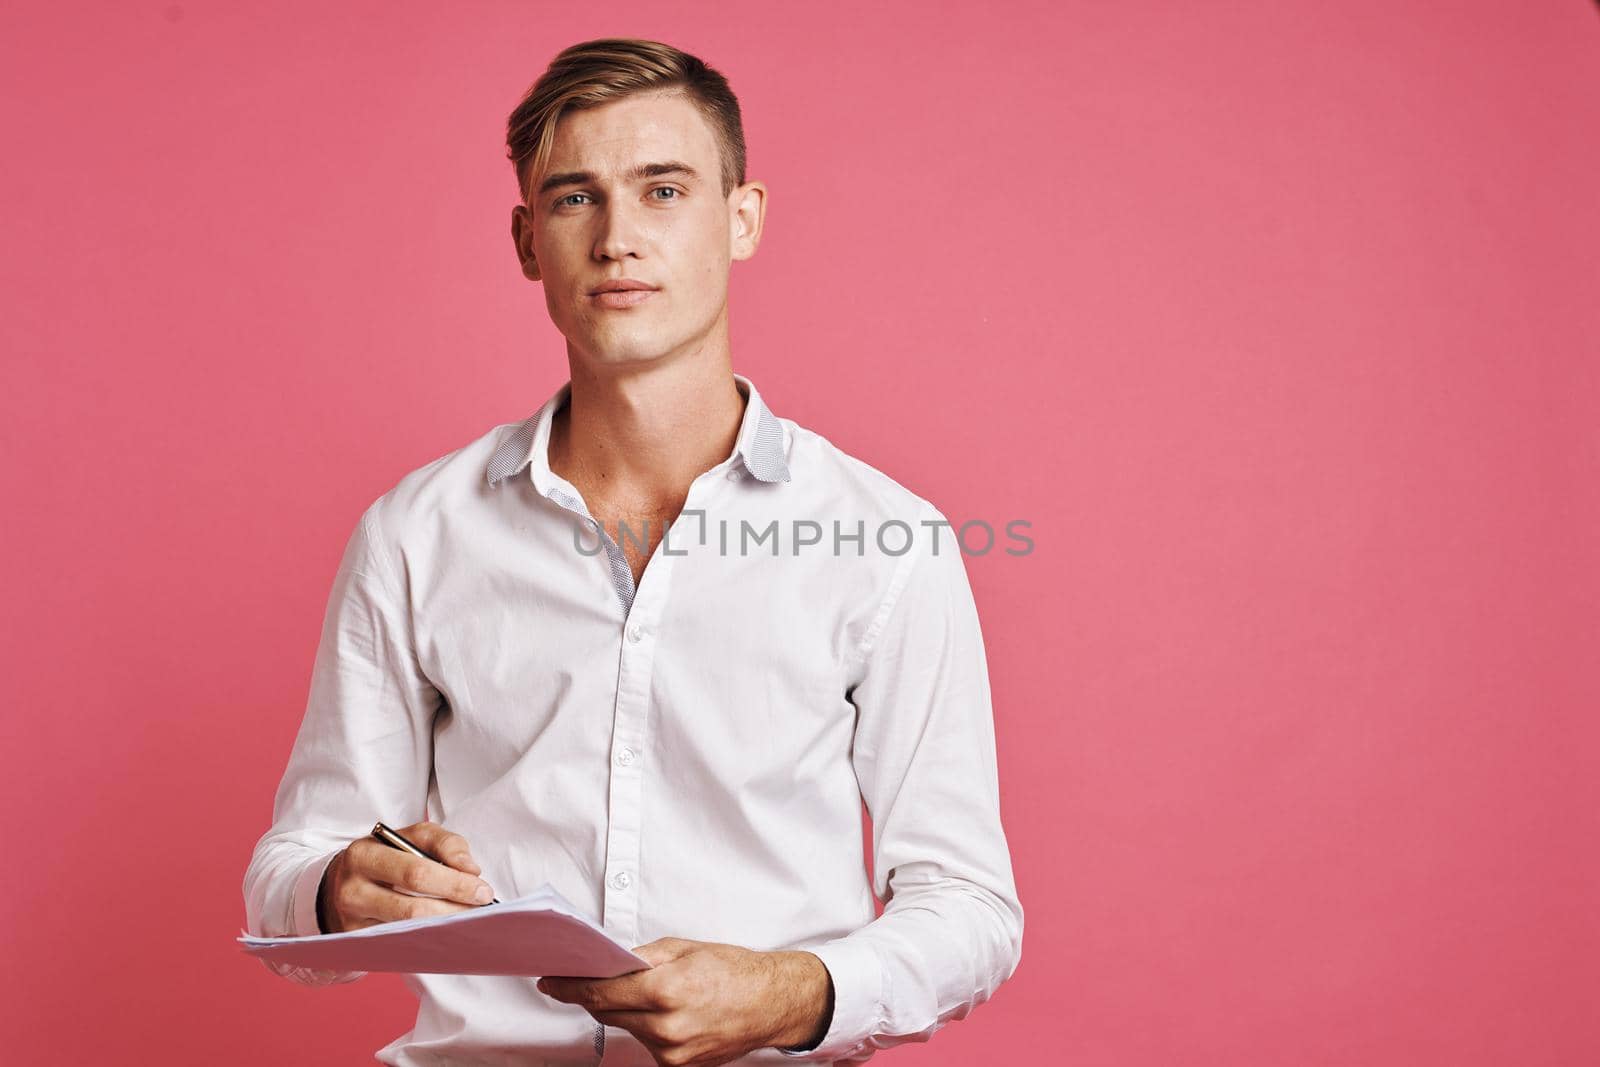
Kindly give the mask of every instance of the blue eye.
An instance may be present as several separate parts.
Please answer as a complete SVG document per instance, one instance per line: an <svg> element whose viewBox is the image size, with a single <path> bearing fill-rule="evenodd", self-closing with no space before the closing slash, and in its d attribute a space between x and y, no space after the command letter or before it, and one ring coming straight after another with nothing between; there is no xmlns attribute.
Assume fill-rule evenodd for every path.
<svg viewBox="0 0 1600 1067"><path fill-rule="evenodd" d="M658 199L667 200L681 199L682 193L676 187L664 186L651 190L651 193L667 192L674 195L667 197L658 197ZM560 207L571 205L576 198L589 196L588 194L580 193L573 193L558 199L555 206Z"/></svg>

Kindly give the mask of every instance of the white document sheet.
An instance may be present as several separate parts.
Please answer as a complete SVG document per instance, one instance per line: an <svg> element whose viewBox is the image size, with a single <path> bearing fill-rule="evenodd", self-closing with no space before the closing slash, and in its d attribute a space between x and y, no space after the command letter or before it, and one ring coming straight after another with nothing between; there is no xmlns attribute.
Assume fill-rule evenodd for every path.
<svg viewBox="0 0 1600 1067"><path fill-rule="evenodd" d="M275 962L314 968L351 971L518 976L614 977L651 966L604 932L547 883L523 897L448 915L381 923L354 931L303 937L257 938L246 933L237 939L247 954Z"/></svg>

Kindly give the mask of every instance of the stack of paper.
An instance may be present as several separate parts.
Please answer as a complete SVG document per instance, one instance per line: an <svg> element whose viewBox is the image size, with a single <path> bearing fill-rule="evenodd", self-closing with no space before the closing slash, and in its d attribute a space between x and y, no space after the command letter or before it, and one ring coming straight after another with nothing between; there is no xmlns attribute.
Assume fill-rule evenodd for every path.
<svg viewBox="0 0 1600 1067"><path fill-rule="evenodd" d="M238 940L247 954L278 963L328 970L476 975L613 977L651 966L578 911L548 883L526 896L447 915L381 923L353 931L305 937L254 937L244 930Z"/></svg>

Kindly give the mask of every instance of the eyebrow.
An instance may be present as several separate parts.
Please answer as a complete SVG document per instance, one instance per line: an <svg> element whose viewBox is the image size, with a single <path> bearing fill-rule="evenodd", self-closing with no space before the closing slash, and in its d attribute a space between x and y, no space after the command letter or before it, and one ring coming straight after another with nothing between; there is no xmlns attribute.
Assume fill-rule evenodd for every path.
<svg viewBox="0 0 1600 1067"><path fill-rule="evenodd" d="M622 176L627 180L637 181L647 178L678 174L692 180L699 179L699 173L686 163L679 161L641 163ZM540 183L539 192L541 196L555 189L570 185L594 183L597 177L588 170L551 174Z"/></svg>

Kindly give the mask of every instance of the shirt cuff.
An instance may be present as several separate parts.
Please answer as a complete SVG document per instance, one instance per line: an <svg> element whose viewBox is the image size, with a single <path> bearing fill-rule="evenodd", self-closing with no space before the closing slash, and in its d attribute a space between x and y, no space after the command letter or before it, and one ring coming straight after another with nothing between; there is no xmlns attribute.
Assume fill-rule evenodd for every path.
<svg viewBox="0 0 1600 1067"><path fill-rule="evenodd" d="M305 865L291 884L287 921L290 929L281 933L274 928L262 931L268 936L304 937L322 934L316 916L316 900L322 876L331 861L338 854L336 850L314 858ZM274 973L304 985L315 986L353 982L365 976L365 971L339 971L310 968L263 959L261 963Z"/></svg>
<svg viewBox="0 0 1600 1067"><path fill-rule="evenodd" d="M779 1052L785 1056L830 1061L843 1058L859 1050L867 1038L880 1030L884 1014L884 983L882 966L874 949L861 941L847 936L821 945L805 948L820 958L828 970L834 989L834 1009L829 1028L818 1045L803 1051L779 1048Z"/></svg>
<svg viewBox="0 0 1600 1067"><path fill-rule="evenodd" d="M317 899L323 874L338 852L333 851L308 863L296 880L291 895L291 928L289 936L301 937L319 935L323 933L319 925L317 915Z"/></svg>

